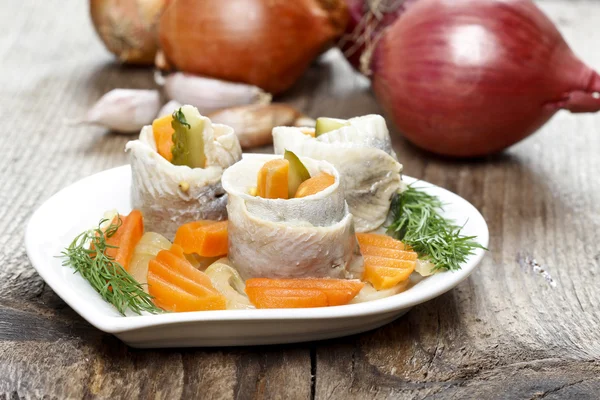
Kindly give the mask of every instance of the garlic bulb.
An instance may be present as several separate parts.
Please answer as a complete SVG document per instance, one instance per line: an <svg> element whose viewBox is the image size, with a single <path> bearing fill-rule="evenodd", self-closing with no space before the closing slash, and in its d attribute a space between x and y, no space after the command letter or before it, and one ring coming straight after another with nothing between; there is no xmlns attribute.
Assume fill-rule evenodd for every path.
<svg viewBox="0 0 600 400"><path fill-rule="evenodd" d="M156 82L160 85L164 85L164 90L168 98L176 101L182 104L188 104L197 107L202 114L206 114L219 109L236 106L252 104L263 104L270 103L272 96L256 86L230 82L177 72L163 77L155 74Z"/></svg>
<svg viewBox="0 0 600 400"><path fill-rule="evenodd" d="M160 107L160 96L157 90L114 89L103 96L93 105L82 122L99 125L121 133L138 133L144 125L151 124Z"/></svg>

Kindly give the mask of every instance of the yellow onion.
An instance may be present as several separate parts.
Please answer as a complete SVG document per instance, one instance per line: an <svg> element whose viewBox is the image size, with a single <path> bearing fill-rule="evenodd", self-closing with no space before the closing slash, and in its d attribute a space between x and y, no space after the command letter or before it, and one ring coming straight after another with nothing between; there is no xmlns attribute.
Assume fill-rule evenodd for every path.
<svg viewBox="0 0 600 400"><path fill-rule="evenodd" d="M159 44L169 65L185 72L236 82L241 82L257 86L276 95L293 85L314 58L330 45L343 33L348 17L345 1L339 0L171 0L161 15L159 27Z"/></svg>
<svg viewBox="0 0 600 400"><path fill-rule="evenodd" d="M156 34L158 18L167 0L90 0L90 11L92 20L97 33L108 50L114 54L124 63L139 64L153 64L158 47Z"/></svg>

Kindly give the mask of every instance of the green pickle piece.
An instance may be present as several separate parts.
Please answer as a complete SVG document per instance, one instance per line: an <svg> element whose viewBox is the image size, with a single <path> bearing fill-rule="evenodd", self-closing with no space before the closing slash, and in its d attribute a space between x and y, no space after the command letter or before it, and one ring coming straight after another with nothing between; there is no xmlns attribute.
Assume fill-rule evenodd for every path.
<svg viewBox="0 0 600 400"><path fill-rule="evenodd" d="M172 126L174 130L172 151L173 157L171 162L175 165L185 165L191 168L204 168L206 163L206 159L203 132L204 130L204 121L196 108L192 106L186 105L177 110L173 114Z"/></svg>
<svg viewBox="0 0 600 400"><path fill-rule="evenodd" d="M290 199L294 197L299 186L306 180L311 178L310 174L305 166L301 161L296 154L289 150L285 150L284 159L288 160L289 164L288 181L288 195Z"/></svg>
<svg viewBox="0 0 600 400"><path fill-rule="evenodd" d="M332 118L324 117L320 117L316 119L315 133L315 137L317 137L328 132L339 129L339 128L350 125L347 120Z"/></svg>

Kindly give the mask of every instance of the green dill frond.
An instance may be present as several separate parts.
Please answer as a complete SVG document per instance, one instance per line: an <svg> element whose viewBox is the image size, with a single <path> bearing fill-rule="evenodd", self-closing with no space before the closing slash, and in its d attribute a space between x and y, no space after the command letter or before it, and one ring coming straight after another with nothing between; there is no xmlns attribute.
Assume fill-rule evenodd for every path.
<svg viewBox="0 0 600 400"><path fill-rule="evenodd" d="M151 296L143 290L142 286L113 258L106 254L106 249L116 247L108 244L106 240L115 234L123 222L119 217L116 222L111 222L109 226L104 230L100 227L109 220L102 219L97 228L86 231L77 236L72 242L61 254L61 258L65 258L61 264L72 268L91 284L90 285L107 301L115 306L120 313L124 315L127 308L138 314L144 311L155 313L163 311L153 304Z"/></svg>
<svg viewBox="0 0 600 400"><path fill-rule="evenodd" d="M475 249L487 249L478 243L475 236L465 236L461 235L462 226L458 226L454 222L443 217L439 213L443 206L440 200L436 197L419 190L410 184L405 191L396 195L392 202L391 209L394 222L388 227L388 233L411 247L419 254L419 258L431 262L437 270L445 269L450 270L458 270L468 257L474 253Z"/></svg>

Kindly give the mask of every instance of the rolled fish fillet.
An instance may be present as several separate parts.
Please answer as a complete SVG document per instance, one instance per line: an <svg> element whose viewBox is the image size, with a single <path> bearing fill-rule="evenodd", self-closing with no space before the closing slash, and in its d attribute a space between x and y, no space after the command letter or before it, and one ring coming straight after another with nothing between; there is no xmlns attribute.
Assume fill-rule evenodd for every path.
<svg viewBox="0 0 600 400"><path fill-rule="evenodd" d="M347 120L347 126L322 134L315 138L305 133L306 128L288 127L277 127L273 129L275 154L282 154L286 149L294 152L298 155L328 161L334 165L341 175L347 202L351 212L355 218L355 227L358 232L368 232L376 229L384 223L388 214L393 196L401 187L401 176L402 166L398 161L392 148L389 134L384 118L378 115L368 115Z"/></svg>
<svg viewBox="0 0 600 400"><path fill-rule="evenodd" d="M327 277L338 278L361 278L363 270L363 260L356 240L352 216L345 201L338 172L330 163L306 158L300 158L312 176L319 172L327 172L335 177L335 183L318 193L301 198L285 199L268 199L248 194L256 186L258 172L265 162L279 157L271 155L244 155L244 159L225 171L222 181L228 196L228 210L229 258L244 279L256 277L279 278Z"/></svg>
<svg viewBox="0 0 600 400"><path fill-rule="evenodd" d="M174 165L158 154L151 125L142 129L138 140L127 142L126 149L130 154L132 174L131 193L132 207L142 211L146 230L158 232L172 240L179 226L188 222L202 219L221 220L227 218L226 206L227 196L221 184L222 172L241 158L241 146L232 128L226 125L214 124L207 117L199 116L204 122L203 127L204 149L206 160L206 168L193 168L183 165Z"/></svg>

